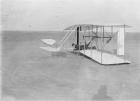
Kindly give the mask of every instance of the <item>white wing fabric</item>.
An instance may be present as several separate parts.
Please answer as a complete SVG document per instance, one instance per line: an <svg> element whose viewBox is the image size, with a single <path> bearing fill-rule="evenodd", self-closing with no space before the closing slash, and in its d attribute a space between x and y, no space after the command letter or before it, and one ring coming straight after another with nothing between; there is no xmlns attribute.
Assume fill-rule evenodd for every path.
<svg viewBox="0 0 140 101"><path fill-rule="evenodd" d="M57 42L53 39L41 39L41 42L42 40L45 44L52 45L50 46L40 47L40 48L45 50L48 51L52 52L56 52L60 51L60 47L55 47L57 48L53 47L54 42L55 43Z"/></svg>
<svg viewBox="0 0 140 101"><path fill-rule="evenodd" d="M46 44L52 45L57 42L53 39L41 39L41 41L42 41Z"/></svg>

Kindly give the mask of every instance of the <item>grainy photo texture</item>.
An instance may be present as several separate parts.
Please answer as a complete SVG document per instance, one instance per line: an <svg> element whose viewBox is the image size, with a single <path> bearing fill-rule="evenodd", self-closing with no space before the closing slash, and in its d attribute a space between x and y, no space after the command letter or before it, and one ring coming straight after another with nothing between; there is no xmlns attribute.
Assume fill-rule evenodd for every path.
<svg viewBox="0 0 140 101"><path fill-rule="evenodd" d="M0 73L1 99L3 101L136 101L140 100L140 0L1 0L1 69Z"/></svg>

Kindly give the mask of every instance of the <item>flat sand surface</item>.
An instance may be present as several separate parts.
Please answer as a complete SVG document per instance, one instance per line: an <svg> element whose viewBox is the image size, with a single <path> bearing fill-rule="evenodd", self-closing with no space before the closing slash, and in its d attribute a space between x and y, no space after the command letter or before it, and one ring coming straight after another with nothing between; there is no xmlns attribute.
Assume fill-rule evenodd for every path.
<svg viewBox="0 0 140 101"><path fill-rule="evenodd" d="M27 101L31 100L36 101L85 101L108 100L112 101L119 100L140 100L140 33L129 33L126 35L125 46L125 50L126 58L131 61L131 64L117 65L106 65L108 66L101 65L82 56L67 52L51 53L38 48L45 45L39 40L46 38L53 38L56 40L60 40L64 33L60 32L29 32L9 31L5 31L2 35L2 96L3 100L8 101Z"/></svg>

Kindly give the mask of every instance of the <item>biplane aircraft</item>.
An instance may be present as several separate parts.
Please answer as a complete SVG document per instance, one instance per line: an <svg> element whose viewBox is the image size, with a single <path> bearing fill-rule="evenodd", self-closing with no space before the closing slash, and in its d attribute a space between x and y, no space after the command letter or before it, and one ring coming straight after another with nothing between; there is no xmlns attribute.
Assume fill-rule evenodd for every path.
<svg viewBox="0 0 140 101"><path fill-rule="evenodd" d="M67 33L65 35L58 43L53 39L40 39L48 46L44 47L39 47L47 51L53 52L57 52L61 51L62 48L65 43L69 38L69 37L73 35L74 36L74 40L71 44L72 48L71 51L75 53L78 53L91 59L99 63L100 64L128 64L131 62L125 59L124 58L124 44L125 28L131 27L127 25L102 25L84 24L80 24L76 25L73 25L63 30ZM116 48L116 52L111 52L108 50L107 49L109 45L107 44L110 44L114 37L116 37ZM56 43L59 45L56 47L54 47L54 43ZM113 47L115 44L111 46L109 47Z"/></svg>

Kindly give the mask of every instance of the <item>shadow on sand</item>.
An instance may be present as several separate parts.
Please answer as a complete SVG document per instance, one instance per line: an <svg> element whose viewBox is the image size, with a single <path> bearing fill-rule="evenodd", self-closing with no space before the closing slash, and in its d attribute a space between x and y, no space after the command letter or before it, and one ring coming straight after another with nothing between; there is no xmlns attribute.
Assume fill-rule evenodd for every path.
<svg viewBox="0 0 140 101"><path fill-rule="evenodd" d="M53 57L63 57L63 58L67 57L68 54L65 52L52 52L51 55Z"/></svg>
<svg viewBox="0 0 140 101"><path fill-rule="evenodd" d="M97 95L96 93L93 97L93 101L113 101L113 99L109 96L107 94L107 89L106 85L102 85L102 87L101 85L97 93Z"/></svg>

